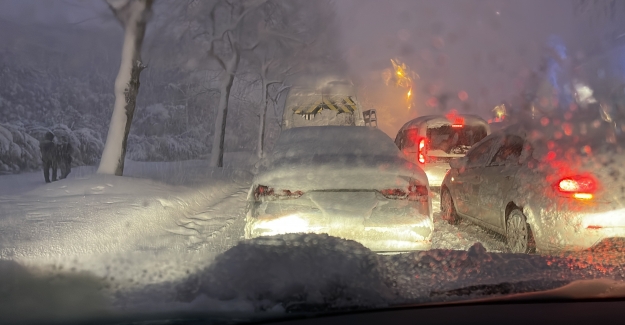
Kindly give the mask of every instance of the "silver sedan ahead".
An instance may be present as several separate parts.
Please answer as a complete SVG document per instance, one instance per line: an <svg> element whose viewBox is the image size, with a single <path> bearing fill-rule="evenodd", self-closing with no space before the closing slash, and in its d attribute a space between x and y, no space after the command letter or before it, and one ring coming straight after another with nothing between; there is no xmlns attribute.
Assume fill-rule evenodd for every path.
<svg viewBox="0 0 625 325"><path fill-rule="evenodd" d="M490 135L477 144L462 158L451 161L451 169L445 176L441 189L441 217L453 224L464 218L505 236L510 252L521 253L580 250L592 247L604 241L619 241L625 238L625 162L624 142L610 125L581 121L552 121L544 117L539 123L530 122L523 125L514 125Z"/></svg>
<svg viewBox="0 0 625 325"><path fill-rule="evenodd" d="M433 226L431 201L425 173L417 166L407 161L388 136L378 129L366 127L319 126L294 128L282 132L271 155L264 160L249 192L246 222L246 238L252 238L290 233L323 233L357 241L375 252L395 252L430 249Z"/></svg>

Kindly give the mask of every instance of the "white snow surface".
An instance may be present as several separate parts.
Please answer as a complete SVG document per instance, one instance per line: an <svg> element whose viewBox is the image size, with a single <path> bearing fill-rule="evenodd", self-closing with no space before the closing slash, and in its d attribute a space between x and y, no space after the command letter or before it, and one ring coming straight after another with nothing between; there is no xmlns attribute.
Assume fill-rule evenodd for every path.
<svg viewBox="0 0 625 325"><path fill-rule="evenodd" d="M507 254L501 238L467 222L454 226L446 224L435 213L435 231L432 250L394 255L376 255L359 243L319 234L296 234L259 238L242 242L246 193L251 184L252 153L225 155L226 168L208 168L206 160L169 163L146 163L126 162L127 177L97 175L93 167L75 168L66 180L43 185L41 172L0 176L0 278L0 292L9 293L0 297L0 322L19 315L36 319L71 319L111 313L181 311L256 313L278 315L287 311L338 310L345 308L371 308L408 303L439 302L499 296L512 293L553 289L577 280L602 279L622 283L623 252L583 252L576 255L551 256ZM576 295L593 295L598 291L589 289ZM21 302L34 299L36 308ZM434 208L439 208L438 196L433 196Z"/></svg>

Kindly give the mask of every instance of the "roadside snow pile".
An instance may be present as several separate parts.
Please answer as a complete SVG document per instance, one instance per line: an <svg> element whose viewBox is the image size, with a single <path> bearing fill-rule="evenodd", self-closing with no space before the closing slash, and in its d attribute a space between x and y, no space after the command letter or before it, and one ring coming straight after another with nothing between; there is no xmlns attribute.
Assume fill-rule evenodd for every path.
<svg viewBox="0 0 625 325"><path fill-rule="evenodd" d="M8 124L0 124L0 174L13 173L24 170L35 169L39 167L41 162L41 156L39 148L39 142L31 136L22 128Z"/></svg>
<svg viewBox="0 0 625 325"><path fill-rule="evenodd" d="M313 309L324 310L386 306L397 298L394 292L385 282L384 270L380 264L378 256L357 242L344 240L326 235L306 234L293 234L276 237L263 237L243 242L221 255L204 271L192 276L178 288L179 300L190 301L204 295L209 298L223 300L249 300L258 311L275 309L278 304L288 311L309 310Z"/></svg>
<svg viewBox="0 0 625 325"><path fill-rule="evenodd" d="M221 245L223 250L232 245L229 240L212 244L211 239L217 234L224 232L234 221L245 205L235 201L217 214L212 213L211 207L228 199L244 200L251 178L250 172L233 169L209 169L205 161L193 161L182 163L144 163L128 162L127 177L118 177L107 175L84 174L80 168L70 174L73 178L47 184L17 196L0 196L0 258L29 258L137 251L158 251L162 250L181 251L194 250L201 246ZM232 241L237 241L240 235L233 235ZM9 177L14 181L19 181L19 177ZM135 177L152 178L141 179Z"/></svg>

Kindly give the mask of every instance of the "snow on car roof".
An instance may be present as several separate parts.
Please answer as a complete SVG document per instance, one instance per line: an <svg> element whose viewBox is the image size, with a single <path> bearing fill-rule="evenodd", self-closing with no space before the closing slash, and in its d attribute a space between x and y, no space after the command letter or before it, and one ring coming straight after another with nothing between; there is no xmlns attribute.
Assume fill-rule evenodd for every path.
<svg viewBox="0 0 625 325"><path fill-rule="evenodd" d="M279 156L283 154L289 157L304 155L323 154L348 154L371 155L387 155L396 156L401 154L390 137L380 130L375 128L356 126L313 126L309 127L301 127L284 130L277 141L274 150L274 154Z"/></svg>
<svg viewBox="0 0 625 325"><path fill-rule="evenodd" d="M294 128L283 131L278 140L271 155L261 162L255 183L301 190L320 189L355 189L392 188L403 182L413 179L423 184L427 184L427 177L420 167L406 160L389 136L377 128L358 126L318 126Z"/></svg>
<svg viewBox="0 0 625 325"><path fill-rule="evenodd" d="M425 125L429 128L439 127L447 125L451 125L454 121L450 121L445 115L429 115L416 118L404 124L400 130L401 131L408 129L418 128ZM465 125L479 126L483 126L489 131L489 126L487 122L483 119L478 116L469 114L459 114L455 116L463 119Z"/></svg>

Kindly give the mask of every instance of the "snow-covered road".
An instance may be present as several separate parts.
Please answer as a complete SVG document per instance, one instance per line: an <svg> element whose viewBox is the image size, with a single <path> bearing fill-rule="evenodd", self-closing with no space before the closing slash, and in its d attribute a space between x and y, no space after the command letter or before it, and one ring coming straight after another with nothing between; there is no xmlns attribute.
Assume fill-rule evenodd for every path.
<svg viewBox="0 0 625 325"><path fill-rule="evenodd" d="M252 241L240 242L243 234L245 202L252 176L245 168L208 169L205 160L169 163L128 163L127 177L96 175L91 167L76 168L69 179L42 185L40 172L0 177L0 276L34 277L30 280L64 277L68 281L44 290L68 292L84 301L95 297L92 308L83 303L85 313L105 306L118 310L126 308L152 310L200 307L204 310L252 310L286 304L289 299L325 299L326 295L334 296L332 283L346 281L345 299L362 303L427 301L435 291L443 299L447 299L447 291L477 284L526 281L518 290L541 290L555 287L576 279L610 278L621 277L618 255L606 255L604 265L593 260L521 254L501 254L506 247L499 237L468 222L453 226L440 220L438 194L433 197L435 228L432 251L386 256L373 254L358 243L320 235L289 235L276 238L269 246ZM11 302L42 294L39 290L14 293ZM302 280L317 294L316 298L306 292L293 296L291 291L301 287ZM264 296L267 286L274 289L275 297L256 301L254 297ZM541 282L546 277L560 282ZM331 274L329 279L318 274ZM3 301L0 296L0 315ZM104 303L99 299L111 299Z"/></svg>
<svg viewBox="0 0 625 325"><path fill-rule="evenodd" d="M432 241L432 249L439 249L467 250L476 243L481 243L488 252L505 252L506 248L502 236L486 229L480 227L463 219L458 225L451 225L444 221L440 217L440 195L435 193L432 202L434 213L434 220L435 226Z"/></svg>
<svg viewBox="0 0 625 325"><path fill-rule="evenodd" d="M211 170L201 161L176 163L128 163L126 178L96 175L93 167L76 167L68 179L48 184L41 183L41 174L36 172L3 176L0 183L0 257L6 258L23 257L47 257L128 251L200 251L220 253L235 245L243 236L245 198L252 177L235 169ZM439 197L435 193L433 200L436 227L433 239L433 248L466 250L478 241L489 251L502 252L506 248L500 237L468 222L455 226L442 222L439 216Z"/></svg>

